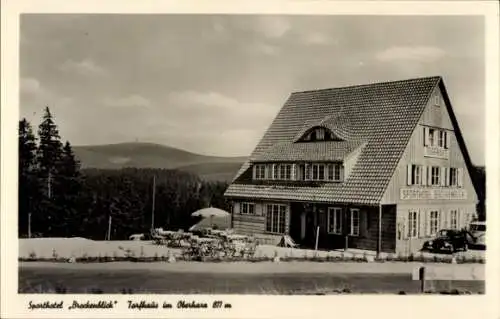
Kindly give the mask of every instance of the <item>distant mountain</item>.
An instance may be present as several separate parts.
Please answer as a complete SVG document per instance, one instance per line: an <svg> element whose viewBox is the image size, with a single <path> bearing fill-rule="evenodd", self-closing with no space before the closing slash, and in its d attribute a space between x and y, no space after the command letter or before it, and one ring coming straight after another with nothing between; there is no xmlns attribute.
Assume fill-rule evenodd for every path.
<svg viewBox="0 0 500 319"><path fill-rule="evenodd" d="M238 170L247 158L245 157L223 157L209 156L198 154L167 146L150 143L121 143L119 144L76 146L73 147L76 157L80 160L82 168L117 169L128 167L145 168L178 169L194 173L207 180L213 180L230 181L236 174Z"/></svg>

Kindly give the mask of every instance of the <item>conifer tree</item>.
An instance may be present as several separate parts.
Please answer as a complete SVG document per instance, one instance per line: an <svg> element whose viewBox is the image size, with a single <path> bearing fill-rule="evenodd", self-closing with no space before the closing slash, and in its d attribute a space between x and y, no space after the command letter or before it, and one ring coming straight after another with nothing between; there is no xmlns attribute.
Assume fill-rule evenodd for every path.
<svg viewBox="0 0 500 319"><path fill-rule="evenodd" d="M18 167L19 171L18 192L18 232L20 236L27 234L29 225L28 224L29 219L34 207L36 207L36 202L39 200L38 187L36 175L36 168L37 164L36 157L36 151L37 147L36 143L36 139L33 133L30 123L24 118L19 122L18 133Z"/></svg>
<svg viewBox="0 0 500 319"><path fill-rule="evenodd" d="M78 210L80 192L82 188L82 182L79 170L79 163L76 159L69 141L67 141L62 150L61 159L57 168L57 174L54 180L54 193L55 191L54 201L60 209L60 215L58 219L59 223L60 223L62 235L67 236L72 236L71 231L78 227L80 220Z"/></svg>
<svg viewBox="0 0 500 319"><path fill-rule="evenodd" d="M39 144L37 150L38 172L38 178L44 195L38 208L36 224L42 232L48 235L54 235L58 228L63 227L59 219L61 209L53 198L62 194L53 192L57 186L59 172L58 171L62 158L62 144L60 140L59 132L48 106L46 106L43 117L38 129Z"/></svg>

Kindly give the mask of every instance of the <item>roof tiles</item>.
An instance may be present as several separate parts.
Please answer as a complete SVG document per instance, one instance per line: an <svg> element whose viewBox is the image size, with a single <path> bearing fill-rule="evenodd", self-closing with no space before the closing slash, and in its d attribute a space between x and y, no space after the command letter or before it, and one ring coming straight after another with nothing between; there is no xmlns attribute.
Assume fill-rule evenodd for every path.
<svg viewBox="0 0 500 319"><path fill-rule="evenodd" d="M292 93L251 155L249 160L243 165L224 195L231 197L256 198L264 199L375 204L379 202L416 125L434 89L441 80L439 76L398 81ZM300 156L306 152L303 160L324 159L329 156L334 160L352 150L348 145L360 145L358 141L364 141L365 144L351 173L343 184L326 183L318 187L302 187L298 186L276 187L256 185L240 180L240 176L250 167L251 161L260 160L278 161L290 158L300 160ZM348 132L346 145L333 146L323 142L310 142L308 146L293 144L299 133L305 130L307 125L324 125L333 130Z"/></svg>

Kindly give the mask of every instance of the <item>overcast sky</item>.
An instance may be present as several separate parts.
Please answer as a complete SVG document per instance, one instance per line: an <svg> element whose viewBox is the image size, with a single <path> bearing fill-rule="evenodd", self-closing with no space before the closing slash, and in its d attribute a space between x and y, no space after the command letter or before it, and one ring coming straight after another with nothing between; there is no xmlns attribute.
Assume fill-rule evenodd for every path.
<svg viewBox="0 0 500 319"><path fill-rule="evenodd" d="M473 161L484 165L485 82L484 45L484 28L482 18L452 17L308 16L120 15L24 15L21 20L20 84L21 96L20 115L38 126L43 107L49 105L56 119L62 138L76 145L101 144L136 141L160 143L203 154L227 156L248 156L291 92L296 91L436 75L443 76Z"/></svg>

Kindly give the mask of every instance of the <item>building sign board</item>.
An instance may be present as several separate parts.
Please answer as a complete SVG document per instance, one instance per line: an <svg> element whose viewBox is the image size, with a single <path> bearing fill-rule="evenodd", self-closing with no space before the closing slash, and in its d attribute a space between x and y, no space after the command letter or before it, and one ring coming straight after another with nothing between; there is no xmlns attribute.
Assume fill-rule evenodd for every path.
<svg viewBox="0 0 500 319"><path fill-rule="evenodd" d="M427 146L425 147L424 148L424 156L429 157L439 158L444 159L448 159L449 157L449 150L438 147L432 146Z"/></svg>
<svg viewBox="0 0 500 319"><path fill-rule="evenodd" d="M452 189L430 188L401 188L400 191L400 199L403 200L463 200L467 199L467 193L465 189Z"/></svg>

